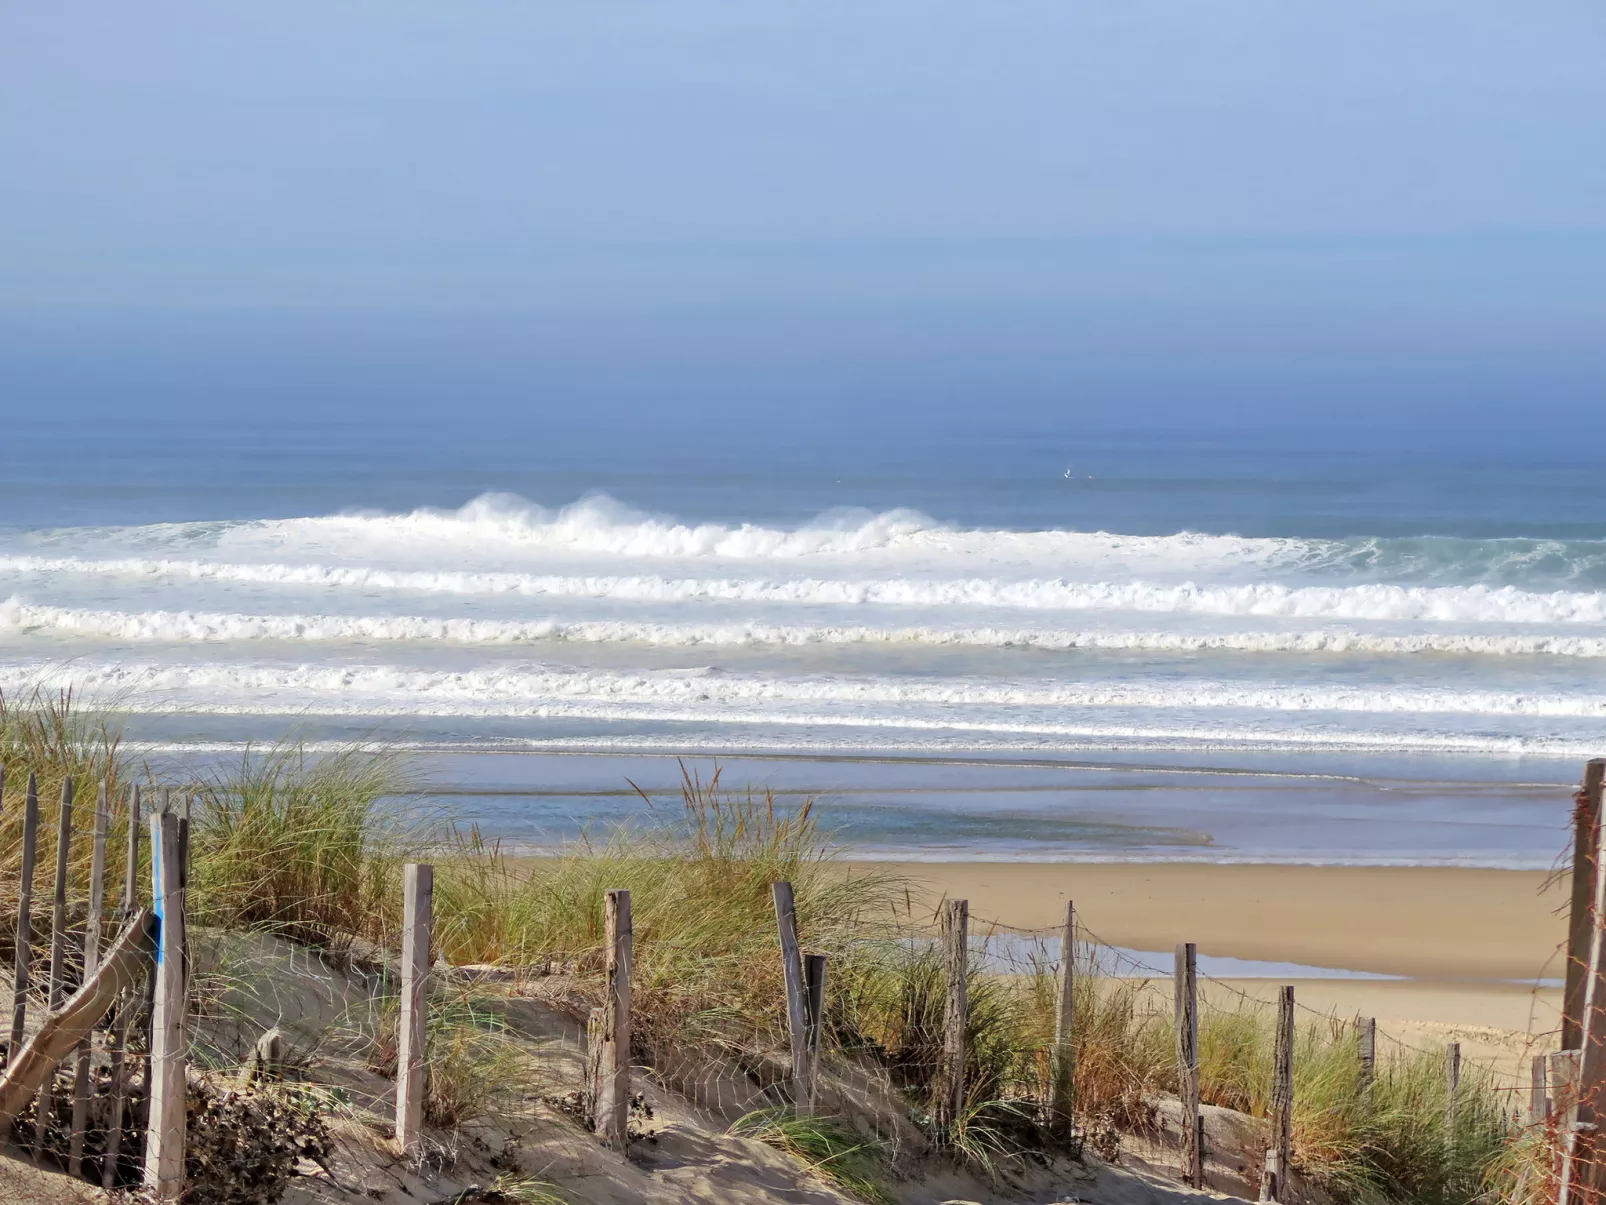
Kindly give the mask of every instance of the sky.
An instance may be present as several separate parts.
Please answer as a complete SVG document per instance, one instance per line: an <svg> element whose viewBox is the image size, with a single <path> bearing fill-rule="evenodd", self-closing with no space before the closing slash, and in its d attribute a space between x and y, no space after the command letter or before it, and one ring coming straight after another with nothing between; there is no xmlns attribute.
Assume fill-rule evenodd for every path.
<svg viewBox="0 0 1606 1205"><path fill-rule="evenodd" d="M343 409L464 405L658 407L686 415L750 407L1079 407L1091 416L1167 412L1223 421L1294 415L1590 415L1606 409L1606 153L1606 9L1595 3L1400 2L864 2L440 3L401 0L225 5L148 1L139 5L10 4L0 17L0 388L35 400L120 398L151 405L275 396Z"/></svg>

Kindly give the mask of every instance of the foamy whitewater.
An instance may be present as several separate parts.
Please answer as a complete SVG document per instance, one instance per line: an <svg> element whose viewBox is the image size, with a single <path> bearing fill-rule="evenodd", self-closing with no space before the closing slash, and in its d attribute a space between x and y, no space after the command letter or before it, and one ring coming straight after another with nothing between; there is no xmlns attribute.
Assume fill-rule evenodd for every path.
<svg viewBox="0 0 1606 1205"><path fill-rule="evenodd" d="M1157 535L961 526L906 509L828 512L801 523L691 522L596 495L554 509L491 493L456 508L0 531L0 686L73 686L149 719L150 731L181 745L271 739L287 730L380 731L436 751L539 750L915 757L933 765L991 758L1155 760L1181 773L1229 766L1269 777L1255 789L1287 792L1287 781L1356 781L1407 758L1476 759L1466 778L1552 781L1560 766L1606 749L1606 543L1596 539L1466 536L1247 537L1182 531ZM1155 814L1103 804L1093 827L1062 833L1049 795L1028 837L1001 801L994 824L889 830L886 810L853 822L865 849L915 856L1077 856L1116 848L1131 856L1256 856L1335 861L1440 860L1529 865L1547 862L1552 836L1503 819L1474 839L1404 836L1392 843L1340 834L1372 805L1335 804L1322 839L1222 843L1236 822L1217 782ZM500 823L514 833L535 813L510 804Z"/></svg>

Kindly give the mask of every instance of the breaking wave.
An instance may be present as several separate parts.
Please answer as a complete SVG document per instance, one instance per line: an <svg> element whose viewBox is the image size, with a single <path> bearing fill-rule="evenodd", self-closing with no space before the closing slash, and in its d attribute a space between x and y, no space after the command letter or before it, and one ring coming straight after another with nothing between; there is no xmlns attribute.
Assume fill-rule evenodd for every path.
<svg viewBox="0 0 1606 1205"><path fill-rule="evenodd" d="M13 599L0 605L0 631L41 632L133 642L216 643L251 641L362 642L447 642L482 646L566 641L585 644L628 643L678 647L852 645L913 645L952 647L1178 652L1445 654L1606 658L1606 636L1433 632L1398 635L1339 628L1304 631L1201 632L1037 629L981 626L946 627L764 623L759 621L666 623L628 620L520 620L449 617L302 614L270 615L168 610L137 612L31 605Z"/></svg>

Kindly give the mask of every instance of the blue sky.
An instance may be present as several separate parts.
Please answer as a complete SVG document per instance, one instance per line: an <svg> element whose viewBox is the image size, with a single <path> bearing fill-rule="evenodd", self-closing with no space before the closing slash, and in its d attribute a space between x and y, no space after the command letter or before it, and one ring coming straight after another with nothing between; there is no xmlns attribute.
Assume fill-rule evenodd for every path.
<svg viewBox="0 0 1606 1205"><path fill-rule="evenodd" d="M49 375L28 356L75 337L95 338L122 371L202 341L223 357L234 321L304 346L331 322L356 332L331 372L361 375L363 339L391 361L426 320L440 333L439 363L496 361L513 379L597 381L604 347L630 347L657 382L706 399L733 373L784 375L834 357L837 395L967 395L985 380L1030 397L1172 398L1186 382L1211 404L1287 405L1372 390L1427 407L1528 389L1571 411L1602 403L1598 339L1606 306L1606 9L1596 3L1013 2L571 3L288 2L256 6L148 2L137 5L11 4L0 14L0 346L20 358L23 384Z"/></svg>

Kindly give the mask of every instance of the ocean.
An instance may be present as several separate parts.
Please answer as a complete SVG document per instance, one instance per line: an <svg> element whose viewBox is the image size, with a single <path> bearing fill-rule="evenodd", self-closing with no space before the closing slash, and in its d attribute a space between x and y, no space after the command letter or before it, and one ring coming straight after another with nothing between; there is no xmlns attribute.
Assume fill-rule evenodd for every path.
<svg viewBox="0 0 1606 1205"><path fill-rule="evenodd" d="M83 414L40 412L12 424L0 458L0 681L11 698L37 684L116 705L146 757L228 757L293 731L312 744L379 738L413 749L434 800L509 842L539 844L642 814L672 801L680 767L777 792L784 805L818 796L822 817L854 855L920 858L1142 858L1543 867L1564 845L1569 791L1587 757L1606 753L1606 485L1584 446L1384 433L1098 427L1040 415L1030 421L856 422L850 412L683 430L667 418L542 421L264 409L170 410L142 401Z"/></svg>

